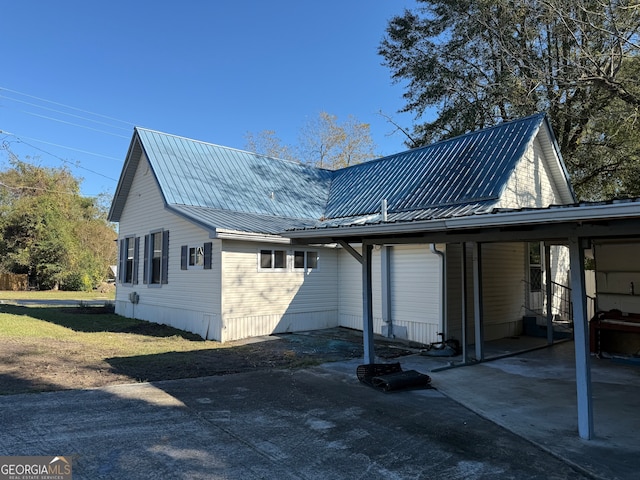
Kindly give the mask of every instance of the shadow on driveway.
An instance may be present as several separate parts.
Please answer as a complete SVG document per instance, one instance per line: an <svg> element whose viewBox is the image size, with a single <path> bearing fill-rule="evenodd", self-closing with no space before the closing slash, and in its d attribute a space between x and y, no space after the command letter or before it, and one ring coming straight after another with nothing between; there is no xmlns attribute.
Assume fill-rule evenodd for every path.
<svg viewBox="0 0 640 480"><path fill-rule="evenodd" d="M159 478L192 479L341 479L345 478L396 479L434 478L443 479L580 479L585 477L551 455L466 409L435 390L425 390L384 394L362 385L352 376L337 374L320 367L310 369L258 371L224 376L116 386L98 389L0 397L0 418L3 428L0 438L0 455L67 455L73 457L74 479L155 479Z"/></svg>

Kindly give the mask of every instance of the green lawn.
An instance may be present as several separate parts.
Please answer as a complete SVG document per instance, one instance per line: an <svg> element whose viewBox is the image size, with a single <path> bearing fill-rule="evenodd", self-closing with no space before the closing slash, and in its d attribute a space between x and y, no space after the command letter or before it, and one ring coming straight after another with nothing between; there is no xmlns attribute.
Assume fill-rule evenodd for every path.
<svg viewBox="0 0 640 480"><path fill-rule="evenodd" d="M47 300L105 300L115 300L115 291L104 293L98 291L88 292L79 292L57 291L50 290L52 291L0 291L0 300L28 300L32 299Z"/></svg>
<svg viewBox="0 0 640 480"><path fill-rule="evenodd" d="M166 326L106 313L91 313L92 308L27 307L8 305L0 305L0 343L3 339L30 342L62 340L67 344L76 343L86 357L101 358L108 356L132 356L220 347L218 342L204 341L199 336Z"/></svg>

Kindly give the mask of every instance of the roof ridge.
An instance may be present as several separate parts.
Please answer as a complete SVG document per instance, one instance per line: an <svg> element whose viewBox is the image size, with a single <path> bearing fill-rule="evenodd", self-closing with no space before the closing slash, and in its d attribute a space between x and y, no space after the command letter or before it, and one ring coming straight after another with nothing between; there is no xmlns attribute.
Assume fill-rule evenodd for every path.
<svg viewBox="0 0 640 480"><path fill-rule="evenodd" d="M371 160L339 169L335 172L343 171L352 168L356 168L368 163L375 163L393 158L398 156L416 152L441 145L451 142L456 141L458 142L465 138L482 134L495 129L518 123L532 120L533 118L540 117L540 121L546 117L546 112L539 112L525 117L502 121L500 123L483 128L479 130L474 130L457 136L439 140L427 145L408 149Z"/></svg>
<svg viewBox="0 0 640 480"><path fill-rule="evenodd" d="M210 142L199 140L193 138L161 131L138 126L134 127L135 131L141 130L155 134L171 137L195 143L237 152L270 159L283 162L300 165L304 167L315 169L320 169L318 168L298 161L276 157L251 151Z"/></svg>

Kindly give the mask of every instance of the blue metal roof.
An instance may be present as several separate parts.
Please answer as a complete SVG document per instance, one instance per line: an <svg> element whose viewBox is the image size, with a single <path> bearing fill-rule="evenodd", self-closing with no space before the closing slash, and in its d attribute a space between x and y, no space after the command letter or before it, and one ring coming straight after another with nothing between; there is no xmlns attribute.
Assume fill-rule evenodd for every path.
<svg viewBox="0 0 640 480"><path fill-rule="evenodd" d="M545 114L539 114L416 149L335 171L331 171L140 128L136 128L110 213L110 220L118 222L142 151L147 157L168 208L204 227L246 232L276 234L289 229L312 228L378 222L382 199L387 201L388 221L397 222L469 215L490 210L505 187L507 180L545 120Z"/></svg>
<svg viewBox="0 0 640 480"><path fill-rule="evenodd" d="M332 172L313 168L294 162L286 161L144 129L136 128L137 134L168 205L186 205L279 217L302 218L319 218L323 215L329 192L329 182Z"/></svg>
<svg viewBox="0 0 640 480"><path fill-rule="evenodd" d="M389 212L414 211L436 207L499 199L502 188L543 121L545 115L539 114L423 147L350 167L336 172L331 188L331 193L325 216L329 218L357 216L380 211L381 201L386 198Z"/></svg>
<svg viewBox="0 0 640 480"><path fill-rule="evenodd" d="M213 229L220 231L251 232L251 233L276 235L291 229L302 229L316 226L318 222L314 220L274 216L240 212L210 208L181 205L173 205L168 207L171 210L206 229Z"/></svg>

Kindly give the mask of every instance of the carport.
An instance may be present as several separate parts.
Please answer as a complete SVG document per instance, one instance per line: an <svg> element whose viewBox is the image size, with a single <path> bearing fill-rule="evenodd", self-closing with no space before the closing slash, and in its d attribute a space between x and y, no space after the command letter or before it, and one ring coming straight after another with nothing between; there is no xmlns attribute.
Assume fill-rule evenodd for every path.
<svg viewBox="0 0 640 480"><path fill-rule="evenodd" d="M384 208L380 217L372 222L337 226L321 226L290 231L284 234L298 243L313 244L339 244L362 264L364 363L373 363L375 358L373 339L372 290L372 276L371 259L374 245L407 244L460 244L462 253L462 291L472 290L475 339L462 338L463 358L466 364L485 362L482 308L482 245L495 242L544 242L546 250L552 245L564 245L569 246L574 328L578 431L580 438L592 439L594 434L589 343L589 321L586 300L584 266L585 251L594 239L625 239L640 238L640 199L627 199L606 202L573 204L536 209L498 210L487 213L438 219L388 222L384 220ZM463 322L471 321L465 313L469 311L468 295L462 294ZM475 360L468 361L468 345L475 344ZM473 250L473 261L470 267L465 260L467 248ZM466 285L467 268L473 269L473 283ZM552 343L552 329L548 328L549 335L548 342ZM547 321L551 323L551 315L547 314ZM360 246L361 254L353 245Z"/></svg>

